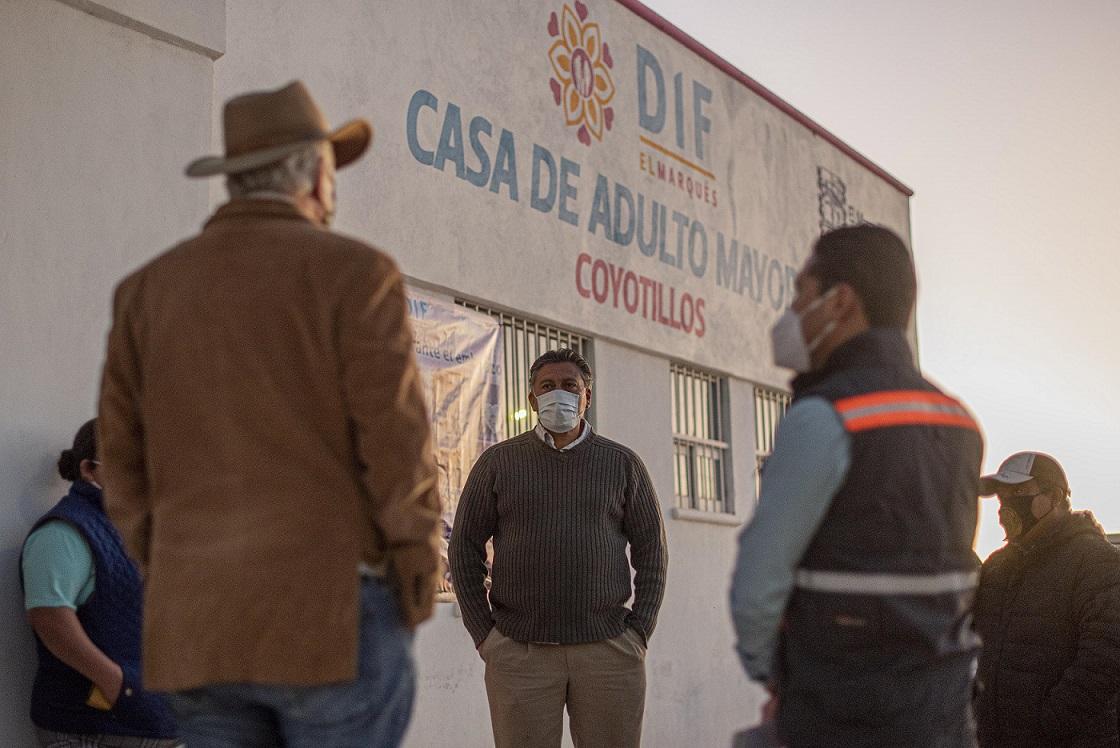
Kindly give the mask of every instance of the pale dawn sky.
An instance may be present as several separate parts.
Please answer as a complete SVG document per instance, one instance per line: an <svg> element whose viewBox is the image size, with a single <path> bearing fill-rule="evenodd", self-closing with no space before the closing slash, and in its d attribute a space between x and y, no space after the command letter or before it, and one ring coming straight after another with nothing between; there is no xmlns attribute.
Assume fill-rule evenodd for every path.
<svg viewBox="0 0 1120 748"><path fill-rule="evenodd" d="M985 470L994 470L1003 458L1020 449L1047 451L1059 459L1069 476L1074 507L1091 509L1108 531L1120 532L1120 479L1120 353L1117 349L1120 223L1120 1L1076 0L1066 3L1020 0L921 2L917 0L646 0L647 5L886 169L916 192L911 201L912 235L919 276L919 351L925 373L968 403L981 421L987 438ZM983 557L1003 542L993 500L985 503L977 547Z"/></svg>

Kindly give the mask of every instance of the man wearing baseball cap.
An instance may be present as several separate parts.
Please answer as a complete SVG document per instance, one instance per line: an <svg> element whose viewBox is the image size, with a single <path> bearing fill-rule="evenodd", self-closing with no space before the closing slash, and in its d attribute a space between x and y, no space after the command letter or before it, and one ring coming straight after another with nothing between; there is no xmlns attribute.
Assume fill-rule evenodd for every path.
<svg viewBox="0 0 1120 748"><path fill-rule="evenodd" d="M1071 511L1070 488L1063 469L1053 457L1039 452L1020 452L1007 458L996 473L981 477L980 494L999 498L999 518L1009 541L983 563L975 607L975 626L983 641L975 690L975 711L981 748L1020 746L1117 746L1117 691L1120 686L1120 552L1113 548L1090 511Z"/></svg>
<svg viewBox="0 0 1120 748"><path fill-rule="evenodd" d="M275 89L232 98L224 108L225 154L197 159L186 168L189 176L224 175L232 199L211 216L202 231L125 278L116 291L101 394L99 423L107 510L145 574L144 683L169 693L189 746L397 746L409 721L415 681L411 658L412 630L432 613L438 565L439 502L428 419L414 357L402 277L391 257L357 240L328 231L335 207L335 169L357 161L372 140L372 127L362 119L331 129L302 82Z"/></svg>

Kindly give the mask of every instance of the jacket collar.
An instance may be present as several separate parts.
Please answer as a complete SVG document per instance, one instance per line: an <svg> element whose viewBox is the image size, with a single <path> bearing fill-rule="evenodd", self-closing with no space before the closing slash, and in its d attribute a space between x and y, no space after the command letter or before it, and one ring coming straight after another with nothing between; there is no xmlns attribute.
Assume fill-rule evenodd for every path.
<svg viewBox="0 0 1120 748"><path fill-rule="evenodd" d="M798 375L792 381L792 387L795 394L816 385L838 371L855 368L872 367L894 367L913 368L913 361L910 347L903 332L897 328L873 327L857 335L844 343L835 350L820 369Z"/></svg>
<svg viewBox="0 0 1120 748"><path fill-rule="evenodd" d="M103 502L103 493L101 489L94 485L83 480L78 480L71 484L70 493L85 502L92 505L101 511L104 511Z"/></svg>
<svg viewBox="0 0 1120 748"><path fill-rule="evenodd" d="M1024 541L1013 541L1008 544L1025 555L1032 555L1044 551L1054 545L1066 542L1079 534L1095 534L1105 536L1103 529L1092 513L1086 510L1072 512L1047 527L1039 528L1041 532L1028 538Z"/></svg>
<svg viewBox="0 0 1120 748"><path fill-rule="evenodd" d="M218 223L236 220L271 218L303 221L312 225L316 225L293 204L282 200L274 199L235 198L218 208L205 224L206 229Z"/></svg>

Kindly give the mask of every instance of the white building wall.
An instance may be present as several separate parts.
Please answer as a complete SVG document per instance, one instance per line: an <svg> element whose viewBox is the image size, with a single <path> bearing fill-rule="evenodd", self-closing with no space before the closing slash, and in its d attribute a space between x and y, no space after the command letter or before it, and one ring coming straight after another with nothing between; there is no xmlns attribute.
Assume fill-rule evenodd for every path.
<svg viewBox="0 0 1120 748"><path fill-rule="evenodd" d="M733 731L757 720L760 692L748 684L733 648L733 634L728 611L728 588L740 524L751 513L754 503L753 390L739 379L730 382L732 464L737 514L732 525L675 517L671 394L669 360L624 346L597 339L594 349L597 382L595 393L599 432L634 449L644 459L661 501L669 546L669 573L665 597L647 659L647 692L644 744L653 747L728 745Z"/></svg>
<svg viewBox="0 0 1120 748"><path fill-rule="evenodd" d="M401 111L385 109L381 93L393 75L410 75L408 68L369 70L360 63L379 40L407 60L408 48L383 22L406 12L400 4L338 3L337 11L352 23L329 22L317 4L255 0L12 0L0 4L0 161L6 172L0 184L0 350L4 363L0 381L0 476L0 582L0 637L9 645L0 676L0 745L27 745L32 741L27 709L35 656L15 573L21 541L32 522L65 491L53 462L83 420L93 416L113 287L126 273L195 230L224 195L220 180L194 181L182 177L182 167L196 156L221 150L221 103L232 94L305 78L331 120L372 114L378 134L365 168L341 172L340 227L363 237L384 231L404 269L420 283L448 289L448 278L474 278L468 295L507 307L512 289L547 280L548 264L525 266L494 257L462 257L453 242L432 244L393 207L409 195L393 196L392 168L415 165L402 156ZM669 359L611 338L629 338L583 310L584 319L544 319L561 327L607 329L593 343L597 428L644 458L663 503L670 548L670 572L666 597L649 655L645 740L647 746L724 745L733 731L755 721L762 694L745 679L735 656L726 596L739 527L754 509L754 445L753 385L739 378L729 379L734 517L692 517L674 510ZM452 604L442 604L416 637L419 691L408 746L487 746L491 741L482 665ZM841 160L854 199L898 226L909 226L905 200L879 200L883 185ZM547 228L548 245L574 257L591 240L560 229ZM511 211L510 205L486 207L497 221ZM346 32L347 28L371 29L377 40ZM520 237L494 237L499 248ZM423 222L440 222L442 214L431 214ZM618 9L598 4L619 20Z"/></svg>
<svg viewBox="0 0 1120 748"><path fill-rule="evenodd" d="M0 193L0 397L5 409L0 426L0 637L5 644L4 664L0 668L0 746L33 745L28 709L35 659L32 636L24 620L17 570L20 546L32 522L66 492L54 464L82 422L94 415L113 287L126 272L197 228L208 210L207 186L181 178L182 165L210 146L213 63L205 50L224 39L224 1L191 0L199 15L164 13L162 6L179 6L177 1L146 2L147 22L130 28L52 0L8 0L0 4ZM75 3L114 18L102 3ZM154 23L164 27L163 39L153 38ZM196 51L185 49L185 38L196 38Z"/></svg>

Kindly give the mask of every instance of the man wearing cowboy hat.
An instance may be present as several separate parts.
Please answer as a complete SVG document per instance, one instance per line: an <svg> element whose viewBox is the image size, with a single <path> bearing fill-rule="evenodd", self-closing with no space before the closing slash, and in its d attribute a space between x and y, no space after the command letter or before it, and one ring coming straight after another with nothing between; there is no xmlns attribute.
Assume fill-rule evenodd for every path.
<svg viewBox="0 0 1120 748"><path fill-rule="evenodd" d="M224 109L225 155L199 159L186 168L189 176L225 175L232 200L218 209L198 235L174 247L125 279L117 289L102 385L99 422L107 509L146 575L143 679L146 688L171 692L183 736L193 748L221 745L397 745L408 722L414 689L410 630L431 615L438 564L439 500L401 275L389 256L326 230L334 213L334 172L361 156L373 137L369 123L357 119L332 132L301 82L277 90L252 93L229 100Z"/></svg>
<svg viewBox="0 0 1120 748"><path fill-rule="evenodd" d="M1000 522L1007 534L1007 545L993 553L983 565L975 605L975 626L983 641L975 689L975 710L979 743L984 748L1019 746L1117 746L1117 690L1120 685L1120 552L1113 548L1090 511L1071 511L1070 490L1064 471L1053 457L1039 452L1020 452L1006 459L995 474L981 478L980 494L998 496Z"/></svg>

